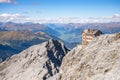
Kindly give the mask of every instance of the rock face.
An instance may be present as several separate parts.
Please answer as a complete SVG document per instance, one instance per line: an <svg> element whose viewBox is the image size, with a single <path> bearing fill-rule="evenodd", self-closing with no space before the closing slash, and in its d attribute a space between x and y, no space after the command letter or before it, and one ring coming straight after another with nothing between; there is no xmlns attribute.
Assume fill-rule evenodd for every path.
<svg viewBox="0 0 120 80"><path fill-rule="evenodd" d="M25 50L19 54L15 55L11 57L7 60L4 62L0 64L0 80L45 80L51 76L52 76L59 72L59 68L61 65L62 60L63 58L69 50L59 41L51 39L47 42L45 42L41 44L33 46Z"/></svg>
<svg viewBox="0 0 120 80"><path fill-rule="evenodd" d="M54 79L52 80L120 80L120 33L116 34L108 35L103 35L96 38L91 42L84 48L83 49L80 45L75 48L71 51L64 57L63 62L60 69L60 73L53 77Z"/></svg>
<svg viewBox="0 0 120 80"><path fill-rule="evenodd" d="M41 32L38 32L34 33L30 31L25 30L23 31L0 31L0 59L1 57L3 61L7 59L7 58L13 56L11 55L17 54L24 50L33 45L39 44L44 42L47 41L52 38L54 39L61 40L57 38L45 33L40 31Z"/></svg>
<svg viewBox="0 0 120 80"><path fill-rule="evenodd" d="M0 64L0 80L120 80L120 33L116 34L106 35L102 35L92 40L87 46L83 47L80 45L68 52L69 50L60 42L56 40L51 40L42 44L33 46L25 50L19 54L12 56L11 58ZM67 52L67 56L66 54Z"/></svg>

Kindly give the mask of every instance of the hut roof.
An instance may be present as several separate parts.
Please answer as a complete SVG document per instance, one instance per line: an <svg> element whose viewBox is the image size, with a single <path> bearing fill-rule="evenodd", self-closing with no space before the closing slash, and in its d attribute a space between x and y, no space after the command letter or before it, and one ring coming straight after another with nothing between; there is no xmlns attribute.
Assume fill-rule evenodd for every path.
<svg viewBox="0 0 120 80"><path fill-rule="evenodd" d="M103 33L99 30L93 29L87 29L89 30L84 30L83 33L90 34L96 34L98 32Z"/></svg>

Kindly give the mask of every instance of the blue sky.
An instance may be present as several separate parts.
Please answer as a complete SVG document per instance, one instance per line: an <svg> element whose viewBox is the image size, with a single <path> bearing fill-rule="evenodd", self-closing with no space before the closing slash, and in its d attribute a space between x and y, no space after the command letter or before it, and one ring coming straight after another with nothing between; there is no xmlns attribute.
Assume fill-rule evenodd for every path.
<svg viewBox="0 0 120 80"><path fill-rule="evenodd" d="M119 3L120 5L120 0L16 0L12 1L14 0L9 0L9 2L6 1L8 0L0 0L0 14L19 14L23 16L34 18L43 18L41 19L49 18L53 19L61 17L63 18L66 17L76 17L81 19L85 19L91 17L105 17L110 16L116 14L120 14L120 8Z"/></svg>

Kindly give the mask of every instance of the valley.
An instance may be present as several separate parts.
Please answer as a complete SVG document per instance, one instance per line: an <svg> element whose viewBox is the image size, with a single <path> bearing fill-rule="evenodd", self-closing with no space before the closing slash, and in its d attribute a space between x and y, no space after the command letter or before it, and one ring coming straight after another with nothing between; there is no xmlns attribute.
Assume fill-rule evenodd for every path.
<svg viewBox="0 0 120 80"><path fill-rule="evenodd" d="M110 34L120 32L120 23L118 22L104 23L100 23L82 24L78 23L60 24L46 24L24 23L15 23L11 22L3 23L1 21L0 26L0 59L1 57L3 61L15 54L17 54L27 48L33 45L39 44L43 42L48 41L50 39L55 39L60 40L65 43L66 46L71 49L78 45L79 44L81 44L82 38L81 34L84 29L97 29L101 30L104 34Z"/></svg>

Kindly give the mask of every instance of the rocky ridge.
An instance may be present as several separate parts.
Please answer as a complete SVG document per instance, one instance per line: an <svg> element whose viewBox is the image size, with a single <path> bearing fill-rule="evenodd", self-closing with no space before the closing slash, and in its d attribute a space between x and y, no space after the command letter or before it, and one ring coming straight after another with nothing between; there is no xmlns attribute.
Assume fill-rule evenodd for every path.
<svg viewBox="0 0 120 80"><path fill-rule="evenodd" d="M0 80L45 80L51 76L52 76L58 73L59 72L59 68L61 64L63 58L69 50L65 47L63 43L59 41L51 39L47 42L45 42L41 44L33 46L25 50L19 54L15 55L11 57L7 60L4 62L0 64Z"/></svg>
<svg viewBox="0 0 120 80"><path fill-rule="evenodd" d="M120 48L120 33L117 34L105 35L100 36L96 38L89 44L85 47L83 49L80 45L75 48L71 51L64 57L63 62L60 69L60 73L56 76L55 75L54 80L120 80Z"/></svg>
<svg viewBox="0 0 120 80"><path fill-rule="evenodd" d="M120 33L116 33L118 34L110 34L102 35L92 40L88 45L84 47L80 45L79 45L70 51L59 41L55 40L51 40L42 44L33 46L25 50L19 54L17 55L12 56L10 59L0 64L0 80L120 80L120 75L119 77L120 71Z"/></svg>
<svg viewBox="0 0 120 80"><path fill-rule="evenodd" d="M3 61L15 54L17 54L31 46L42 43L46 41L48 41L48 40L53 38L54 39L61 40L55 37L40 31L41 32L38 32L34 33L30 31L25 30L23 31L0 31L0 58L2 58L2 62Z"/></svg>

